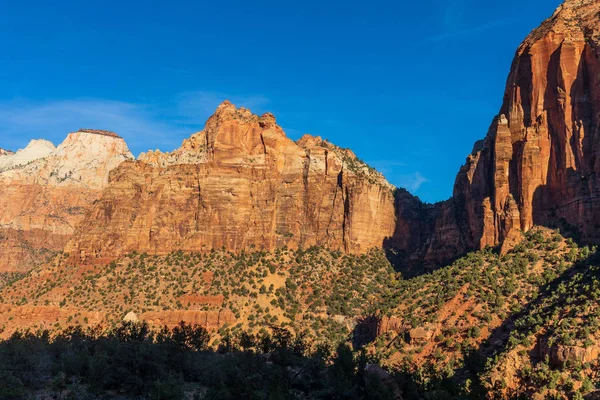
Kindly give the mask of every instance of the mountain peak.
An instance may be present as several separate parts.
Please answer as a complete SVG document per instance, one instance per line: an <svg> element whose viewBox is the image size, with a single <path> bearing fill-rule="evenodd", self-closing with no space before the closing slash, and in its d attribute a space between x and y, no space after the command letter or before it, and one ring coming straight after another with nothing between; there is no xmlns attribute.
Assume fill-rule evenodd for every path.
<svg viewBox="0 0 600 400"><path fill-rule="evenodd" d="M237 120L248 121L257 120L258 116L252 113L249 109L242 107L236 107L236 105L232 103L227 99L217 106L217 107L214 113L207 122L207 124L212 120L220 121L233 119Z"/></svg>
<svg viewBox="0 0 600 400"><path fill-rule="evenodd" d="M568 43L572 43L576 42L581 43L585 40L589 42L598 43L599 31L598 16L600 12L600 2L593 0L567 0L556 9L551 17L547 19L537 28L532 31L521 45L517 53L522 54L526 53L536 43L541 40L542 46L549 47L554 47L564 41Z"/></svg>
<svg viewBox="0 0 600 400"><path fill-rule="evenodd" d="M222 101L217 107L217 110L222 109L232 108L234 109L236 108L234 104L230 101L226 99L227 100Z"/></svg>
<svg viewBox="0 0 600 400"><path fill-rule="evenodd" d="M22 166L39 159L44 158L51 154L56 149L53 143L49 141L41 139L35 139L30 141L26 147L17 151L16 153L5 151L0 153L3 157L0 160L0 172L10 169Z"/></svg>

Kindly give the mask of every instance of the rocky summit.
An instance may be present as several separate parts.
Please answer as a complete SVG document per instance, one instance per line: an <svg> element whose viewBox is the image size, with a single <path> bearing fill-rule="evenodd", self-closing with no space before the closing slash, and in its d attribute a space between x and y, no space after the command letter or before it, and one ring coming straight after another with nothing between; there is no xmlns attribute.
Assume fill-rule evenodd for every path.
<svg viewBox="0 0 600 400"><path fill-rule="evenodd" d="M24 149L13 154L0 157L0 243L0 271L26 271L47 259L56 252L62 250L92 203L99 198L108 181L110 171L124 161L133 158L122 138L83 132L76 132L71 134L57 147L48 141L34 140Z"/></svg>
<svg viewBox="0 0 600 400"><path fill-rule="evenodd" d="M80 256L82 261L98 258L114 258L132 251L165 254L175 250L196 251L225 248L234 251L253 249L271 250L283 246L294 248L320 245L349 252L364 252L374 247L381 247L386 239L393 235L395 223L394 189L381 175L358 159L351 151L342 149L317 137L307 135L295 142L287 137L272 114L256 115L225 101L208 120L204 129L183 142L182 146L171 153L149 152L122 164L112 173L110 182L67 247L67 252Z"/></svg>

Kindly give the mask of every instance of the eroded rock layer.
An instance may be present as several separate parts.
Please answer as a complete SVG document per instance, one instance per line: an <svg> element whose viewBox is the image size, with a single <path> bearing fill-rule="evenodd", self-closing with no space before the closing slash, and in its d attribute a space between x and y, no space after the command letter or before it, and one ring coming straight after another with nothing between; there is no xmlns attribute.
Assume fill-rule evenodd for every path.
<svg viewBox="0 0 600 400"><path fill-rule="evenodd" d="M82 132L76 132L69 135L63 143L56 148L48 141L32 141L26 149L0 157L0 255L0 272L24 272L45 260L55 252L63 249L92 203L101 196L102 191L108 182L108 173L122 162L133 157L123 139Z"/></svg>
<svg viewBox="0 0 600 400"><path fill-rule="evenodd" d="M600 238L600 156L600 135L599 131L600 111L600 61L598 53L600 40L600 3L596 1L568 0L546 21L529 35L517 51L507 83L503 105L499 116L494 120L484 141L478 143L457 176L453 198L438 206L434 232L428 240L427 248L421 250L430 262L439 261L468 250L501 243L512 229L528 230L535 225L554 226L570 231L586 242L597 242Z"/></svg>
<svg viewBox="0 0 600 400"><path fill-rule="evenodd" d="M88 216L67 248L68 253L80 255L81 259L114 257L133 251L161 254L175 250L200 251L223 247L235 251L252 248L269 249L286 246L294 248L320 245L351 252L362 252L374 247L381 247L385 239L392 236L395 228L394 189L381 175L358 160L352 152L341 149L319 138L306 135L296 143L287 138L271 114L256 116L225 101L207 122L204 130L193 135L172 153L151 152L140 156L139 160L125 162L111 174L110 184L99 201L93 206Z"/></svg>

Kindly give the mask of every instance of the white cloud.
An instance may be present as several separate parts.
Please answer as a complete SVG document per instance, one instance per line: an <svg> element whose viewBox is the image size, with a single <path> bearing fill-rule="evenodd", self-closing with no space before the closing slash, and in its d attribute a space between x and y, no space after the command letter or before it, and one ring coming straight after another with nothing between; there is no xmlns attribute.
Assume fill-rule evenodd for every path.
<svg viewBox="0 0 600 400"><path fill-rule="evenodd" d="M417 171L413 173L406 173L406 170L409 164L395 160L373 160L366 163L371 166L383 174L390 183L394 184L398 187L406 189L415 194L421 187L425 183L429 181L427 178Z"/></svg>
<svg viewBox="0 0 600 400"><path fill-rule="evenodd" d="M413 194L417 192L421 187L425 183L429 180L418 171L411 174L403 175L399 176L397 180L399 187L404 188L408 190Z"/></svg>

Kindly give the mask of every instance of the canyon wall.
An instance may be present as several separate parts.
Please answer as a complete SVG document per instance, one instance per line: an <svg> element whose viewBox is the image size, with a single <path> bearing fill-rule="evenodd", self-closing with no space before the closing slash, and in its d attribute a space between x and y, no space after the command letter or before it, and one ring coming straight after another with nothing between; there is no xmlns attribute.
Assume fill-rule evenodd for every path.
<svg viewBox="0 0 600 400"><path fill-rule="evenodd" d="M535 225L559 227L585 242L600 241L600 142L600 64L597 52L600 39L600 2L585 0L568 0L521 44L516 53L507 82L503 104L483 140L477 143L456 177L453 197L443 203L424 204L403 189L396 189L352 153L310 134L295 142L287 138L270 113L259 116L224 101L202 130L183 142L181 147L170 153L150 152L133 161L121 139L101 131L81 132L72 135L89 135L119 145L98 158L111 162L56 168L65 152L40 143L24 154L0 153L0 224L4 246L10 248L2 263L15 264L46 246L55 251L63 247L81 262L116 257L132 251L162 254L175 250L200 251L223 247L229 250L291 248L319 245L359 254L373 247L383 247L402 264L439 266L468 251L500 244L512 230L526 231ZM87 149L82 148L78 162L88 159ZM27 165L23 163L32 157L41 157Z"/></svg>
<svg viewBox="0 0 600 400"><path fill-rule="evenodd" d="M598 53L600 40L600 2L588 0L568 0L557 9L553 15L529 35L517 50L507 82L502 108L492 123L484 140L477 143L457 176L452 199L432 207L429 219L434 220L432 229L424 241L424 247L416 250L427 264L436 265L470 250L499 245L513 229L527 231L535 225L558 227L584 242L598 242L600 238L600 159L598 155L600 148L599 124L600 118L600 61Z"/></svg>

